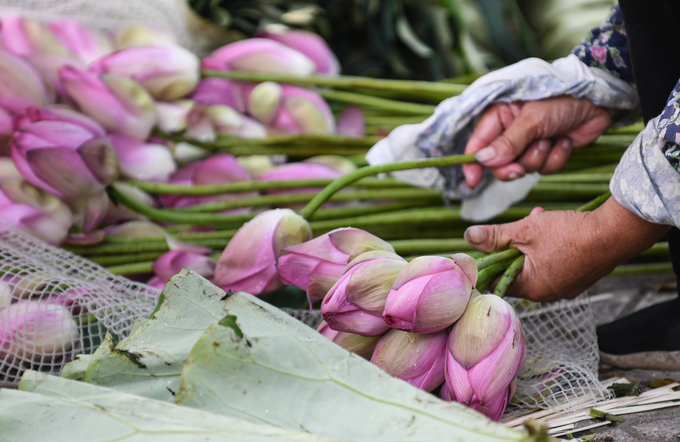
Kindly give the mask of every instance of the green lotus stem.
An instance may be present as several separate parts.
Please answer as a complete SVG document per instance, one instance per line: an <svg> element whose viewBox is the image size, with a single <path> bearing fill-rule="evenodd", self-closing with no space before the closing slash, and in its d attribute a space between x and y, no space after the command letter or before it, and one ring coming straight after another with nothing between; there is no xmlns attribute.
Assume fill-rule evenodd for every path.
<svg viewBox="0 0 680 442"><path fill-rule="evenodd" d="M207 213L185 213L160 209L151 208L140 203L122 193L111 186L107 190L108 194L115 200L136 212L147 217L152 220L157 221L186 224L196 224L218 226L240 227L245 222L253 218L249 215L223 215Z"/></svg>
<svg viewBox="0 0 680 442"><path fill-rule="evenodd" d="M373 125L377 126L386 125L393 126L391 125L397 126L405 124L417 124L423 122L426 118L423 116L381 116L365 115L364 120L366 125Z"/></svg>
<svg viewBox="0 0 680 442"><path fill-rule="evenodd" d="M103 266L109 266L150 261L154 261L161 256L165 252L150 252L148 253L138 253L115 255L102 255L88 256L88 259L93 262Z"/></svg>
<svg viewBox="0 0 680 442"><path fill-rule="evenodd" d="M589 202L583 205L576 209L577 212L583 212L590 211L594 210L600 206L611 197L611 191L606 191L606 192Z"/></svg>
<svg viewBox="0 0 680 442"><path fill-rule="evenodd" d="M315 75L302 77L296 75L253 72L203 70L202 74L206 77L218 77L244 81L257 82L269 81L304 86L310 85L349 89L362 88L380 91L398 92L410 96L442 99L448 97L458 95L464 91L467 85L447 83L418 81L375 79L377 78L345 76L333 77Z"/></svg>
<svg viewBox="0 0 680 442"><path fill-rule="evenodd" d="M571 172L573 174L583 174L606 173L613 173L618 165L618 161L613 163L599 166L591 167Z"/></svg>
<svg viewBox="0 0 680 442"><path fill-rule="evenodd" d="M82 326L98 322L98 318L94 315L90 314L85 316L79 317L73 317L74 321L78 326Z"/></svg>
<svg viewBox="0 0 680 442"><path fill-rule="evenodd" d="M508 260L515 260L523 253L516 249L509 249L493 253L483 258L477 260L477 268L481 271L499 263L504 262Z"/></svg>
<svg viewBox="0 0 680 442"><path fill-rule="evenodd" d="M359 169L339 178L325 188L315 196L299 214L309 220L316 210L329 198L344 187L357 181L362 178L375 175L382 173L387 173L396 171L430 167L439 167L471 163L477 162L473 154L460 155L401 162L372 166L367 166Z"/></svg>
<svg viewBox="0 0 680 442"><path fill-rule="evenodd" d="M441 196L427 198L421 198L414 200L405 200L382 204L371 204L366 206L352 207L340 207L336 208L320 209L315 212L311 219L313 221L317 221L337 219L370 215L374 214L392 212L401 210L432 206L441 206Z"/></svg>
<svg viewBox="0 0 680 442"><path fill-rule="evenodd" d="M401 112L407 114L429 114L433 113L436 107L435 105L413 103L377 97L350 92L341 91L326 89L321 89L316 91L323 99L338 101L346 103L369 106L376 108L387 109L393 112Z"/></svg>
<svg viewBox="0 0 680 442"><path fill-rule="evenodd" d="M107 270L115 275L130 275L148 273L153 273L153 261L148 261L144 262L129 264L106 267Z"/></svg>
<svg viewBox="0 0 680 442"><path fill-rule="evenodd" d="M169 211L189 213L213 212L241 208L268 206L274 206L279 207L302 203L307 203L315 197L316 193L312 192L304 193L284 193L254 197L237 198L187 206L174 209L165 209ZM386 200L429 198L440 196L441 191L437 189L408 188L406 189L388 189L366 190L345 190L331 196L328 201Z"/></svg>
<svg viewBox="0 0 680 442"><path fill-rule="evenodd" d="M243 181L209 185L194 185L188 186L168 183L141 181L126 181L126 183L153 194L191 195L198 196L245 192L273 190L324 187L333 182L333 179L305 179L301 180L269 181ZM378 188L412 188L413 186L393 178L378 179L374 178L366 178L356 182L353 187Z"/></svg>
<svg viewBox="0 0 680 442"><path fill-rule="evenodd" d="M613 129L610 128L607 132L607 134L631 134L636 135L645 128L645 124L641 121L631 125Z"/></svg>
<svg viewBox="0 0 680 442"><path fill-rule="evenodd" d="M488 286L496 277L500 273L506 270L510 264L517 258L506 258L480 270L475 288L479 291L483 293Z"/></svg>
<svg viewBox="0 0 680 442"><path fill-rule="evenodd" d="M394 248L396 253L403 256L404 255L420 253L438 253L447 252L451 250L466 251L475 249L465 240L463 239L439 238L433 239L411 239L390 241L390 243Z"/></svg>
<svg viewBox="0 0 680 442"><path fill-rule="evenodd" d="M100 255L113 255L138 253L165 252L169 250L167 241L144 241L140 239L139 241L124 242L118 243L87 246L63 246L64 249L83 256ZM194 239L190 242L193 244L211 248L221 248L227 245L229 237L222 239Z"/></svg>
<svg viewBox="0 0 680 442"><path fill-rule="evenodd" d="M673 267L671 262L664 262L662 263L634 264L621 265L614 269L609 275L617 277L621 276L625 276L647 274L669 273L673 273Z"/></svg>
<svg viewBox="0 0 680 442"><path fill-rule="evenodd" d="M573 173L569 174L565 173L561 174L551 175L542 177L540 184L555 183L609 183L614 173Z"/></svg>
<svg viewBox="0 0 680 442"><path fill-rule="evenodd" d="M500 297L504 297L507 290L509 286L514 280L517 275L522 269L525 259L525 255L521 255L512 262L512 263L505 271L494 291L494 294Z"/></svg>
<svg viewBox="0 0 680 442"><path fill-rule="evenodd" d="M295 134L291 135L279 135L260 138L244 138L240 137L223 135L219 137L215 144L224 147L251 146L317 146L322 145L326 147L334 146L349 147L370 147L383 138L374 136L354 137L330 134L325 135L305 134ZM164 132L157 129L154 131L154 135L175 137L177 135Z"/></svg>
<svg viewBox="0 0 680 442"><path fill-rule="evenodd" d="M640 253L638 256L650 256L669 255L669 244L666 242L660 242L655 244L649 249Z"/></svg>

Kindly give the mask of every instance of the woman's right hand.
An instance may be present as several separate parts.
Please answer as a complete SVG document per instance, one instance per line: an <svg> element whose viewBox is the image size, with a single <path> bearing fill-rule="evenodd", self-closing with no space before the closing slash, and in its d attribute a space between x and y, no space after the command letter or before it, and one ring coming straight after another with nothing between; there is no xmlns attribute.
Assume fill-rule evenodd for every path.
<svg viewBox="0 0 680 442"><path fill-rule="evenodd" d="M498 179L506 181L518 178L525 174L537 171L543 174L553 173L561 169L566 163L573 147L581 147L594 141L609 128L617 111L595 105L589 99L561 96L537 101L495 104L485 111L466 146L465 154L475 153L480 164L468 164L463 166L467 184L471 187L476 187L482 180L484 166L489 167Z"/></svg>

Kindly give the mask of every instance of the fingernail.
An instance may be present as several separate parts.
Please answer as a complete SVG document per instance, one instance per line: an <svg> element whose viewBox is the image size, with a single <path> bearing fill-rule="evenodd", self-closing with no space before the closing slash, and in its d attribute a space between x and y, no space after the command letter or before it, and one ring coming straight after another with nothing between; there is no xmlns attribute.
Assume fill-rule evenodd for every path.
<svg viewBox="0 0 680 442"><path fill-rule="evenodd" d="M567 139L560 141L560 147L561 147L566 150L572 149L571 148L572 146L570 140L565 140Z"/></svg>
<svg viewBox="0 0 680 442"><path fill-rule="evenodd" d="M522 175L515 171L513 171L509 173L507 177L508 177L509 180L514 180L524 175Z"/></svg>
<svg viewBox="0 0 680 442"><path fill-rule="evenodd" d="M496 152L494 148L489 146L484 148L477 152L475 156L478 161L481 162L485 162L490 160L496 157Z"/></svg>
<svg viewBox="0 0 680 442"><path fill-rule="evenodd" d="M476 226L472 226L467 229L464 234L465 239L469 242L475 244L479 244L483 243L486 239L486 233L485 229Z"/></svg>
<svg viewBox="0 0 680 442"><path fill-rule="evenodd" d="M543 140L539 141L537 148L538 151L542 152L546 152L550 149L551 145L550 141L546 140Z"/></svg>

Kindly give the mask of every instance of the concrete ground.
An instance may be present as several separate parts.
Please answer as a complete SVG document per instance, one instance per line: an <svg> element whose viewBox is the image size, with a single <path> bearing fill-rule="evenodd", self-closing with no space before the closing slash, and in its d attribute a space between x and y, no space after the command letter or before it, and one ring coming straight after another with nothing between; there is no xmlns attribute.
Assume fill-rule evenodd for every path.
<svg viewBox="0 0 680 442"><path fill-rule="evenodd" d="M657 276L606 278L598 283L591 291L597 325L622 317L647 306L677 297L677 289L674 275L655 275ZM653 442L680 441L680 406L623 416L624 422L589 430L582 433L574 432L575 437L596 433L594 441L621 442L640 441ZM652 379L665 378L680 380L680 371L620 370L611 367L600 366L600 375L602 379L618 376L624 376L632 382L638 382L646 387ZM585 426L596 421L588 421L577 424L581 426Z"/></svg>

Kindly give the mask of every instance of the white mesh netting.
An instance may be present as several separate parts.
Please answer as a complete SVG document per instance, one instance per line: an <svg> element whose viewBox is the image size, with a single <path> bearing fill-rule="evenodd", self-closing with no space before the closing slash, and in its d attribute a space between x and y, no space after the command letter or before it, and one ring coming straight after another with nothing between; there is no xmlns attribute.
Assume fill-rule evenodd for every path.
<svg viewBox="0 0 680 442"><path fill-rule="evenodd" d="M112 274L101 267L71 253L49 245L7 224L0 218L0 385L11 386L17 384L22 372L28 368L58 374L64 364L80 353L90 354L97 348L108 330L122 338L126 336L136 318L149 315L155 306L159 293L157 289Z"/></svg>
<svg viewBox="0 0 680 442"><path fill-rule="evenodd" d="M108 30L132 24L142 24L166 31L173 35L179 44L201 55L206 55L210 45L209 38L214 29L206 22L200 19L191 10L186 0L0 0L0 17L6 15L22 15L41 21L47 21L59 18L73 19L97 29Z"/></svg>

